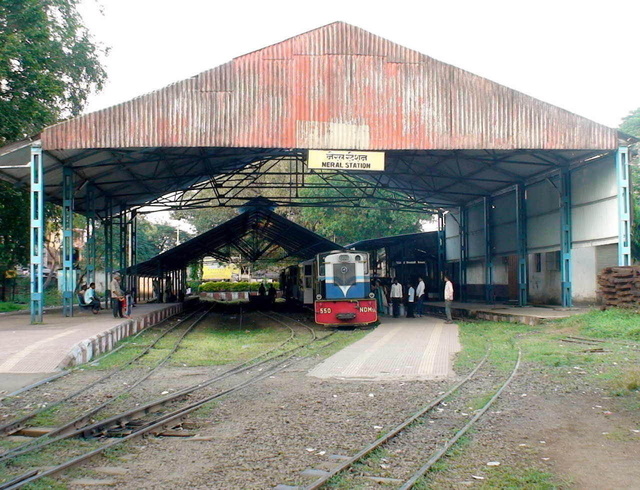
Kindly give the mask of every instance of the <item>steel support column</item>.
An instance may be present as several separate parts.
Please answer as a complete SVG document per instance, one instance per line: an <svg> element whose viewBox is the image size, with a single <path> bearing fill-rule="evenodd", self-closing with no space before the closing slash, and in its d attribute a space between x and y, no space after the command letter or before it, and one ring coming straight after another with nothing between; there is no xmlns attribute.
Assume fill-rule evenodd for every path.
<svg viewBox="0 0 640 490"><path fill-rule="evenodd" d="M628 147L619 147L616 153L616 164L618 195L618 216L619 228L618 251L618 266L624 266L631 265L631 229L630 206L630 185L629 172L628 151Z"/></svg>
<svg viewBox="0 0 640 490"><path fill-rule="evenodd" d="M86 234L87 238L85 260L86 258L87 270L87 284L89 284L96 281L96 222L95 189L92 184L87 184L85 197L87 213L86 218Z"/></svg>
<svg viewBox="0 0 640 490"><path fill-rule="evenodd" d="M62 207L62 263L63 267L62 284L63 316L68 317L73 317L73 297L75 288L74 265L73 220L74 196L75 191L74 184L74 175L71 167L65 166L63 169L63 187L62 192L63 196Z"/></svg>
<svg viewBox="0 0 640 490"><path fill-rule="evenodd" d="M493 260L493 248L491 230L492 202L491 198L484 197L484 227L485 249L485 299L487 303L493 303L495 299L494 297L493 278L494 267Z"/></svg>
<svg viewBox="0 0 640 490"><path fill-rule="evenodd" d="M137 215L136 211L131 211L128 222L127 233L127 266L132 266L132 272L128 280L128 288L132 293L134 304L137 303L137 299L138 281L136 264L137 260L136 254L137 244Z"/></svg>
<svg viewBox="0 0 640 490"><path fill-rule="evenodd" d="M526 191L523 184L518 184L515 189L516 207L517 252L518 256L518 305L525 306L528 301L527 297L528 293L527 254L527 224L526 201Z"/></svg>
<svg viewBox="0 0 640 490"><path fill-rule="evenodd" d="M32 145L31 150L31 180L30 203L30 316L31 324L43 323L44 290L43 272L45 256L44 250L45 217L44 212L44 177L42 148L38 145Z"/></svg>
<svg viewBox="0 0 640 490"><path fill-rule="evenodd" d="M110 286L113 275L113 224L112 209L110 200L107 199L106 210L107 217L103 220L105 249L105 296L107 309L111 307L111 293Z"/></svg>
<svg viewBox="0 0 640 490"><path fill-rule="evenodd" d="M438 273L437 280L442 282L445 269L446 255L446 246L445 223L444 213L442 211L438 211ZM439 297L442 297L443 289L439 283L437 289Z"/></svg>
<svg viewBox="0 0 640 490"><path fill-rule="evenodd" d="M128 250L127 227L128 229L127 216L127 211L122 211L117 220L119 241L118 242L119 247L118 252L118 268L124 276L127 266ZM125 283L123 280L123 286Z"/></svg>
<svg viewBox="0 0 640 490"><path fill-rule="evenodd" d="M562 306L567 307L572 307L572 286L571 282L572 272L572 259L571 255L572 241L572 223L571 200L571 174L568 169L562 171L560 175L560 197L561 241L561 296Z"/></svg>
<svg viewBox="0 0 640 490"><path fill-rule="evenodd" d="M460 250L460 280L459 284L460 296L461 301L466 302L468 298L467 285L467 271L469 255L469 235L468 230L469 226L468 219L468 209L462 206L459 210L460 222L459 221Z"/></svg>

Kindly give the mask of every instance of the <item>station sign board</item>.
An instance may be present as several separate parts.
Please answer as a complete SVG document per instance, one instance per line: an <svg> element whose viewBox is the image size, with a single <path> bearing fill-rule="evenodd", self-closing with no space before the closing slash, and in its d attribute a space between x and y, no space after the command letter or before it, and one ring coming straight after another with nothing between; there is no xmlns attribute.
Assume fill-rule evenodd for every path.
<svg viewBox="0 0 640 490"><path fill-rule="evenodd" d="M385 152L379 152L343 151L341 150L309 150L307 166L313 169L336 170L369 171L384 171L385 167Z"/></svg>

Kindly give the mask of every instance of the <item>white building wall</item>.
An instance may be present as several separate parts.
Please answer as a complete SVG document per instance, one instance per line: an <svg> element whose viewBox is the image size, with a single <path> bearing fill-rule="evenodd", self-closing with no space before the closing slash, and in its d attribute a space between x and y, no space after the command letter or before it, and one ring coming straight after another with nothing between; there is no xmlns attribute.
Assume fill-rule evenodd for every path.
<svg viewBox="0 0 640 490"><path fill-rule="evenodd" d="M590 303L595 302L596 298L597 284L596 255L596 247L584 247L572 249L572 256L573 265L572 272L572 295L574 301L580 303L585 302Z"/></svg>
<svg viewBox="0 0 640 490"><path fill-rule="evenodd" d="M451 211L445 215L446 242L446 261L460 260L460 254L459 213L457 209Z"/></svg>
<svg viewBox="0 0 640 490"><path fill-rule="evenodd" d="M578 303L596 303L596 278L600 264L604 259L609 264L613 252L609 249L618 243L618 206L616 169L614 156L609 156L604 159L592 162L572 170L572 280L573 300ZM529 297L535 302L555 304L561 299L560 271L548 269L552 255L547 252L560 251L560 180L558 174L547 179L526 186L527 226L527 243L529 255ZM493 198L491 235L493 245L494 285L508 285L508 264L505 257L517 254L516 214L515 192L507 192ZM469 208L469 256L471 260L467 272L468 284L484 284L484 212L482 203L477 203ZM459 217L456 211L446 218L447 234L447 260L455 261L460 259ZM541 253L542 269L539 273L535 268L535 253Z"/></svg>

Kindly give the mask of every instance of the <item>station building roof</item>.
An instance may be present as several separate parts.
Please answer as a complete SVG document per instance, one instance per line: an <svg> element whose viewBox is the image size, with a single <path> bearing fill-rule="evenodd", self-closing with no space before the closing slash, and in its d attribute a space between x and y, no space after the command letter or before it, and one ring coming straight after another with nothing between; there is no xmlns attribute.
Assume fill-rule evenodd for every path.
<svg viewBox="0 0 640 490"><path fill-rule="evenodd" d="M349 24L338 21L237 58L225 64L130 101L50 126L34 137L43 147L47 195L57 202L62 200L62 166L72 166L79 190L89 181L96 189L95 209L100 217L145 204L176 191L238 171L262 161L286 158L304 162L307 149L385 150L387 166L384 172L352 173L374 189L394 189L410 195L410 201L436 207L459 206L517 183L603 156L619 147L621 134L605 126L397 44ZM0 178L27 185L30 139L0 149ZM88 213L89 205L81 192L77 193L75 210Z"/></svg>
<svg viewBox="0 0 640 490"><path fill-rule="evenodd" d="M200 235L181 244L147 261L129 268L129 273L135 270L138 275L149 276L157 276L164 272L181 269L196 260L205 256L211 256L225 262L230 261L231 257L240 254L247 261L254 262L279 249L284 252L277 258L296 257L302 260L309 258L318 253L339 249L341 246L299 225L276 213L262 201L262 205L251 205L246 211Z"/></svg>

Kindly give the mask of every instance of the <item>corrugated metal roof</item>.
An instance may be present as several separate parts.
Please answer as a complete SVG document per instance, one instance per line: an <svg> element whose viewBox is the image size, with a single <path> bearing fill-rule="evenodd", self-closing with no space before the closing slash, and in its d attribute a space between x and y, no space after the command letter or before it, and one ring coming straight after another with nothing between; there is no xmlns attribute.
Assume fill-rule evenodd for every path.
<svg viewBox="0 0 640 490"><path fill-rule="evenodd" d="M46 129L42 134L43 149L155 147L228 147L392 150L397 149L441 150L460 149L615 149L618 143L617 131L394 43L349 24L336 22L246 55L213 69L125 103L67 121Z"/></svg>
<svg viewBox="0 0 640 490"><path fill-rule="evenodd" d="M240 253L244 259L253 262L274 251L275 246L285 251L278 259L290 256L294 256L301 259L307 259L318 253L340 249L341 246L275 213L263 203L249 208L241 214L188 241L181 244L149 260L128 269L129 274L135 270L138 275L156 276L162 272L181 269L193 261L205 256L211 256L227 261L231 258L227 247L231 247L235 254Z"/></svg>

